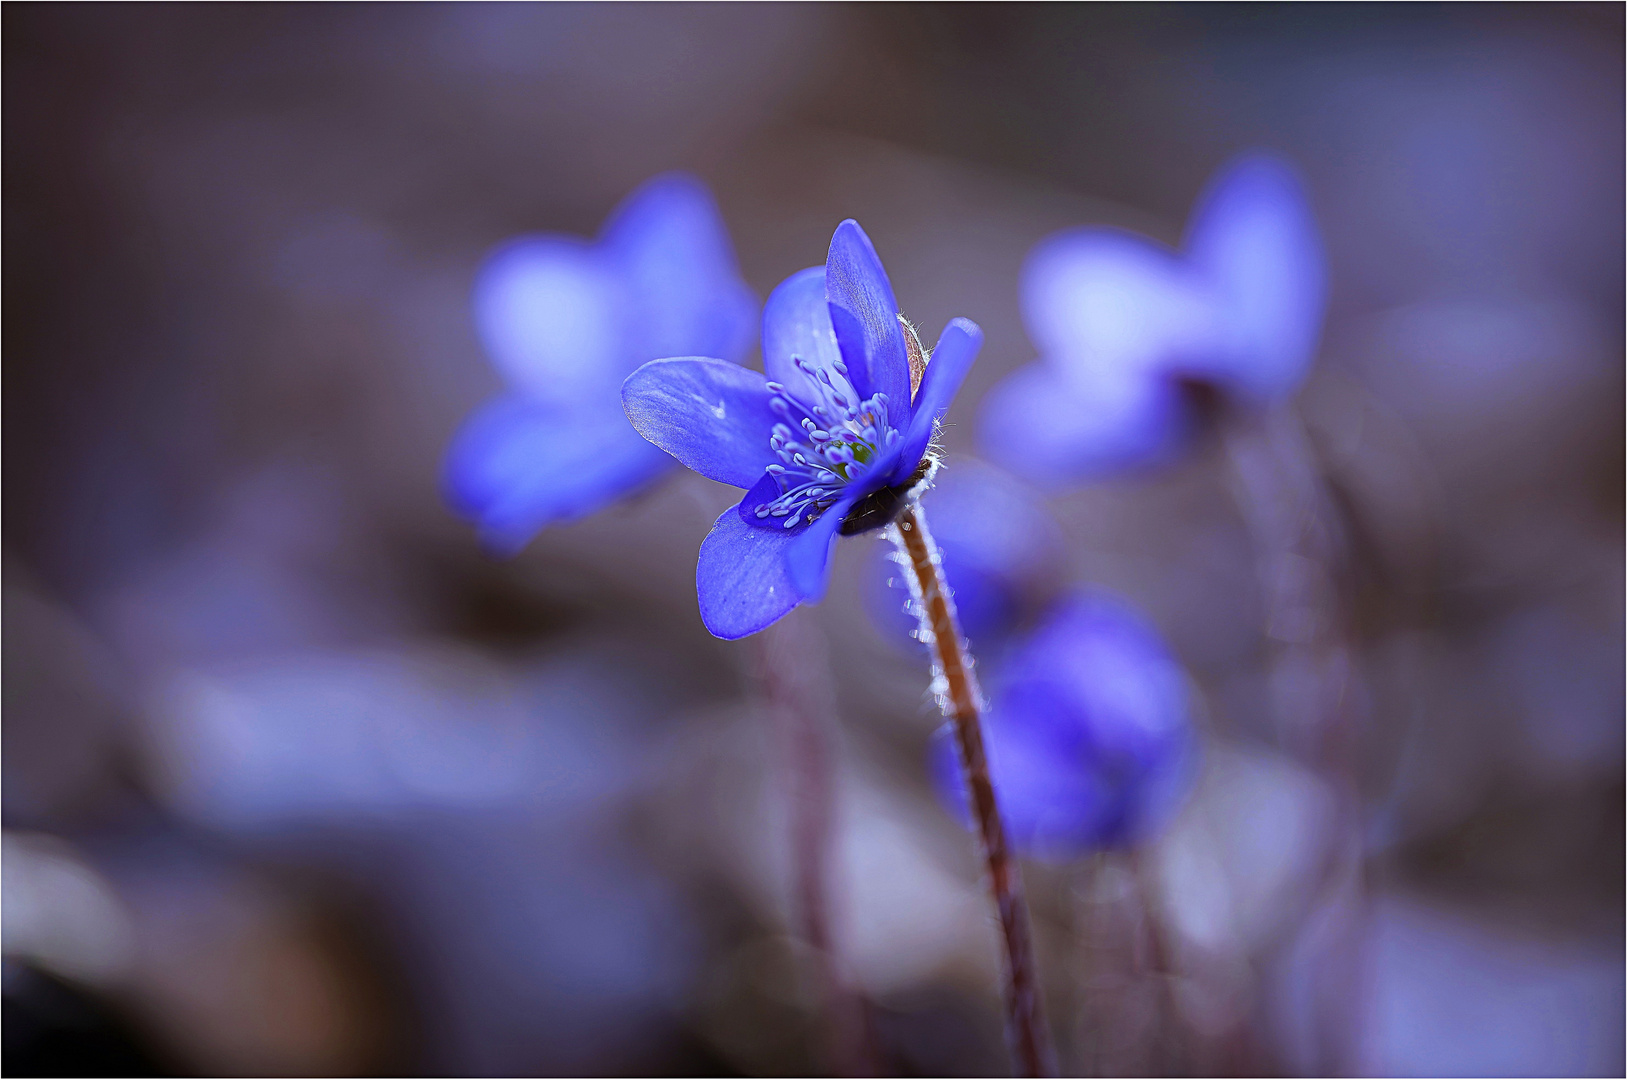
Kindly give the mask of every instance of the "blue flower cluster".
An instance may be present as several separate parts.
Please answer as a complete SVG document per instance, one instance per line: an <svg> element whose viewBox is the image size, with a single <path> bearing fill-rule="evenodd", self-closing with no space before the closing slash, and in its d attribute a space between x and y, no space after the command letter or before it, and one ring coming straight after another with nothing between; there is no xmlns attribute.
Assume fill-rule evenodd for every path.
<svg viewBox="0 0 1627 1080"><path fill-rule="evenodd" d="M1038 483L1059 487L1124 468L1162 463L1177 455L1195 428L1191 384L1208 385L1238 408L1262 405L1292 393L1309 368L1320 335L1327 276L1318 233L1301 182L1292 167L1275 157L1253 153L1223 169L1198 202L1179 252L1121 230L1089 228L1061 232L1038 245L1024 266L1021 293L1024 317L1041 358L998 384L985 399L978 434L989 458Z"/></svg>
<svg viewBox="0 0 1627 1080"><path fill-rule="evenodd" d="M448 497L497 551L514 552L546 525L595 512L677 462L745 492L702 541L696 576L701 619L715 636L732 640L760 631L799 605L823 598L835 538L881 527L931 482L938 460L929 443L982 345L977 324L954 318L929 354L900 315L890 281L866 233L851 219L837 227L824 264L794 274L773 291L762 313L763 372L741 366L757 311L710 196L695 180L673 174L651 181L622 204L595 243L559 236L525 237L498 250L481 270L473 303L482 341L511 389L473 414L454 440L445 467ZM986 454L1020 476L1051 487L1174 458L1195 430L1194 385L1212 388L1229 408L1256 408L1289 395L1307 371L1319 337L1327 284L1319 239L1298 175L1278 158L1250 154L1224 169L1199 201L1179 252L1118 230L1078 229L1049 238L1031 253L1021 282L1024 317L1041 357L996 386L984 403L979 435ZM1077 589L1047 603L1060 563L1056 524L1018 484L991 467L969 462L937 502L944 569L973 637L996 643L1000 657L985 731L991 770L1016 844L1045 859L1137 842L1165 821L1191 783L1197 753L1185 676L1153 628L1121 602ZM946 801L966 809L948 735L934 744L933 767Z"/></svg>
<svg viewBox="0 0 1627 1080"><path fill-rule="evenodd" d="M676 173L652 179L624 201L594 242L553 234L521 237L498 248L479 270L472 304L480 339L510 389L472 413L454 438L445 463L444 488L450 505L478 525L483 542L498 553L513 554L547 525L589 515L637 489L674 465L671 459L637 435L621 412L620 384L637 365L661 357L696 354L740 362L750 350L759 303L739 276L728 235L709 192L696 179Z"/></svg>

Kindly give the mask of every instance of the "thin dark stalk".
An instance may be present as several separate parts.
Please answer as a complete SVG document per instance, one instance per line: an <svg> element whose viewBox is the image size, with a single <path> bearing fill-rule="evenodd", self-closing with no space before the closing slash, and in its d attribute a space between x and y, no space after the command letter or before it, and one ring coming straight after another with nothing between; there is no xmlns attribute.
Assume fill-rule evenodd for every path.
<svg viewBox="0 0 1627 1080"><path fill-rule="evenodd" d="M1360 677L1345 604L1348 558L1343 523L1298 414L1291 405L1282 405L1257 418L1234 418L1223 428L1238 503L1253 536L1266 615L1265 634L1271 646L1271 687L1279 733L1284 745L1319 771L1337 795L1338 814L1321 874L1313 890L1315 910L1329 906L1351 912L1351 925L1336 937L1318 967L1334 985L1317 987L1317 1060L1304 1065L1330 1074L1356 1071L1357 1010L1349 1006L1349 983L1361 979L1360 938L1365 905L1362 867L1361 802L1357 778L1359 738L1355 701Z"/></svg>
<svg viewBox="0 0 1627 1080"><path fill-rule="evenodd" d="M981 725L982 696L958 624L953 601L941 575L939 555L919 504L909 503L889 531L911 571L912 593L920 608L922 636L933 651L936 664L933 687L943 711L954 724L967 789L1000 922L1005 960L1005 1007L1008 1044L1021 1075L1035 1077L1056 1075L1056 1059L1044 1018L1030 930L1030 921L1019 868L1008 844L986 758Z"/></svg>
<svg viewBox="0 0 1627 1080"><path fill-rule="evenodd" d="M836 715L825 635L808 610L798 608L776 624L763 636L762 679L782 744L780 755L786 777L793 872L792 906L794 923L813 954L818 998L824 1009L831 1069L843 1076L877 1076L876 1057L869 1037L865 1004L843 975L833 938L829 877L834 834L836 769L835 754Z"/></svg>
<svg viewBox="0 0 1627 1080"><path fill-rule="evenodd" d="M1171 989L1171 951L1142 852L1099 851L1079 865L1071 892L1075 933L1079 948L1078 985L1080 993L1075 1030L1079 1048L1078 1076L1184 1076L1181 1023Z"/></svg>
<svg viewBox="0 0 1627 1080"><path fill-rule="evenodd" d="M1253 539L1266 617L1265 634L1272 648L1274 706L1283 744L1342 787L1353 778L1356 719L1350 706L1355 673L1341 586L1346 563L1345 541L1341 522L1297 413L1286 404L1258 417L1235 417L1224 427L1225 443L1232 467L1235 495Z"/></svg>
<svg viewBox="0 0 1627 1080"><path fill-rule="evenodd" d="M1177 1075L1180 1071L1176 1066L1181 1062L1183 1046L1179 1009L1173 993L1174 958L1162 906L1157 900L1152 871L1145 852L1133 852L1129 858L1129 871L1133 880L1148 952L1145 972L1155 981L1152 1062L1155 1075Z"/></svg>

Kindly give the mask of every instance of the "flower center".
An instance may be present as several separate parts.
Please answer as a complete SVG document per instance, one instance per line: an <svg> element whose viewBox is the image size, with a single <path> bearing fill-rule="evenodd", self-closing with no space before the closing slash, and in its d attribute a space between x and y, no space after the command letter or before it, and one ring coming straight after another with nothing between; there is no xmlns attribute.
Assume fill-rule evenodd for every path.
<svg viewBox="0 0 1627 1080"><path fill-rule="evenodd" d="M815 368L798 356L791 361L806 377L818 400L809 404L792 395L783 384L769 382L770 408L781 418L771 430L770 446L780 462L766 467L779 489L778 497L755 508L758 519L781 518L786 529L815 519L839 499L845 486L867 473L875 461L902 438L888 420L888 396L882 392L862 401L848 379L846 366L837 360L834 374L823 368Z"/></svg>

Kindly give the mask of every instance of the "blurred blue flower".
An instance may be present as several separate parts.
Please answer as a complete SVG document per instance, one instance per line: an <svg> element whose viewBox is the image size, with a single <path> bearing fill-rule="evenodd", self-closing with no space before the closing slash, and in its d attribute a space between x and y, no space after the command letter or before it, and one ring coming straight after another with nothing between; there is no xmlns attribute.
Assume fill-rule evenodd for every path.
<svg viewBox="0 0 1627 1080"><path fill-rule="evenodd" d="M1019 480L973 457L949 460L936 478L927 503L944 573L953 593L962 629L984 658L1013 632L1025 616L1035 613L1061 574L1064 549L1060 527L1031 490ZM878 545L871 559L864 602L874 626L889 639L902 643L911 641L919 620L908 611L909 592L892 552Z"/></svg>
<svg viewBox="0 0 1627 1080"><path fill-rule="evenodd" d="M619 384L636 365L661 356L698 353L738 363L749 349L758 300L740 278L725 226L709 193L699 181L683 174L666 174L648 181L617 207L595 242L558 234L520 237L496 249L479 272L473 294L474 321L489 356L510 390L477 409L457 432L447 454L444 477L445 497L458 512L478 524L483 541L494 550L513 554L549 523L584 517L629 493L672 464L633 431L620 408Z"/></svg>
<svg viewBox="0 0 1627 1080"><path fill-rule="evenodd" d="M748 490L740 503L720 516L700 550L696 585L703 622L714 635L731 640L759 631L801 603L821 600L828 582L830 553L837 536L883 526L926 467L928 443L981 346L982 334L976 324L959 317L947 325L912 397L911 354L920 348L900 316L889 281L869 239L855 221L837 227L825 266L805 269L784 281L769 298L763 317L764 374L714 359L689 357L655 360L629 375L622 392L627 415L643 436L700 474Z"/></svg>
<svg viewBox="0 0 1627 1080"><path fill-rule="evenodd" d="M1195 208L1180 252L1117 229L1089 228L1065 231L1038 244L1025 266L1021 289L1025 320L1041 358L997 384L983 404L980 438L988 456L1038 482L1060 486L1115 469L1160 463L1178 454L1194 424L1193 402L1181 384L1206 384L1245 408L1284 397L1295 389L1313 360L1325 305L1326 275L1321 244L1303 187L1293 167L1272 156L1251 153L1234 161L1213 180Z"/></svg>
<svg viewBox="0 0 1627 1080"><path fill-rule="evenodd" d="M1005 659L985 720L985 742L993 780L1012 841L1021 850L1041 859L1062 860L1093 849L1126 846L1145 838L1169 820L1195 776L1196 748L1185 676L1154 628L1122 604L1097 593L1077 592L1057 604L1042 626ZM942 798L970 825L952 732L944 728L931 748L931 772Z"/></svg>

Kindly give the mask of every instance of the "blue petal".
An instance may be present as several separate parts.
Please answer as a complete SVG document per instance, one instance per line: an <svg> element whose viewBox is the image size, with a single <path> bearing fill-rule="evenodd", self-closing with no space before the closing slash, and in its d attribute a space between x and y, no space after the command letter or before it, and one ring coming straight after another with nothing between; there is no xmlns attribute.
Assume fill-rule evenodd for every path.
<svg viewBox="0 0 1627 1080"><path fill-rule="evenodd" d="M904 440L902 459L891 482L902 483L918 464L933 434L935 424L947 410L981 348L983 334L978 325L965 318L955 318L949 323L933 350L914 403L914 413Z"/></svg>
<svg viewBox="0 0 1627 1080"><path fill-rule="evenodd" d="M992 460L1036 484L1054 489L1121 469L1157 465L1174 457L1184 444L1189 426L1188 412L1176 386L1165 378L1135 374L1115 379L1104 373L1093 383L1062 376L1047 365L1038 363L1023 367L999 383L985 397L979 418L978 436L983 452Z"/></svg>
<svg viewBox="0 0 1627 1080"><path fill-rule="evenodd" d="M784 518L759 518L754 511L764 504L773 501L781 494L779 484L765 471L753 486L747 490L737 506L742 521L755 527L770 527L789 532L784 523Z"/></svg>
<svg viewBox="0 0 1627 1080"><path fill-rule="evenodd" d="M1183 358L1203 358L1226 346L1226 330L1209 286L1162 245L1113 229L1080 229L1060 233L1037 245L1025 264L1021 285L1023 311L1032 339L1045 359L1063 373L1082 371L1087 379L1104 370L1119 376L1135 371L1168 370L1170 364Z"/></svg>
<svg viewBox="0 0 1627 1080"><path fill-rule="evenodd" d="M976 458L955 456L947 460L931 491L925 497L935 538L947 556L953 546L955 555L973 559L993 572L1040 583L1059 571L1065 544L1063 533L1037 492L1012 476Z"/></svg>
<svg viewBox="0 0 1627 1080"><path fill-rule="evenodd" d="M1127 605L1102 593L1079 589L1064 599L1008 665L1007 676L1016 689L1041 693L1046 709L1034 713L1035 726L1050 725L1060 743L1080 742L1098 760L1117 762L1143 771L1162 767L1183 750L1192 730L1185 676L1154 626Z"/></svg>
<svg viewBox="0 0 1627 1080"><path fill-rule="evenodd" d="M805 513L799 514L794 523L788 526L786 516L777 517L770 515L758 516L756 512L758 508L777 499L781 493L778 483L766 471L759 480L742 499L738 506L743 522L754 527L777 530L788 535L796 535L809 526Z"/></svg>
<svg viewBox="0 0 1627 1080"><path fill-rule="evenodd" d="M673 172L651 179L624 200L603 228L602 239L607 255L619 269L639 313L623 373L648 360L674 356L708 356L740 361L749 349L756 330L757 298L741 280L726 227L707 188L692 176Z"/></svg>
<svg viewBox="0 0 1627 1080"><path fill-rule="evenodd" d="M626 415L638 433L702 475L734 486L750 488L763 476L765 467L776 459L769 447L769 433L777 417L769 410L767 381L761 373L722 360L690 357L655 360L644 365L627 378L621 393Z"/></svg>
<svg viewBox="0 0 1627 1080"><path fill-rule="evenodd" d="M1006 661L986 717L985 734L992 776L1015 844L1040 858L1062 859L1092 848L1116 846L1141 840L1169 818L1190 786L1196 754L1184 675L1152 627L1123 605L1099 595L1078 592L1057 605L1042 627ZM964 816L964 798L957 777L944 766L942 749L935 746L933 766L942 791Z"/></svg>
<svg viewBox="0 0 1627 1080"><path fill-rule="evenodd" d="M517 552L541 529L554 522L575 519L598 510L670 467L670 459L639 437L621 415L602 409L559 409L515 394L494 399L472 413L455 435L445 460L443 482L446 499L459 513L478 524L483 541L502 555Z"/></svg>
<svg viewBox="0 0 1627 1080"><path fill-rule="evenodd" d="M570 402L599 398L613 403L615 387L627 370L628 328L635 323L635 309L617 270L602 252L575 238L556 236L522 237L501 247L488 258L477 275L472 301L476 326L489 357L510 386L545 401Z"/></svg>
<svg viewBox="0 0 1627 1080"><path fill-rule="evenodd" d="M1235 161L1214 180L1195 209L1185 246L1193 265L1213 283L1231 325L1232 336L1216 370L1206 373L1248 396L1264 400L1290 392L1313 361L1327 297L1325 260L1317 230L1301 181L1290 165L1268 155L1249 155Z"/></svg>
<svg viewBox="0 0 1627 1080"><path fill-rule="evenodd" d="M831 555L842 522L856 503L880 485L874 485L867 491L849 489L840 500L806 528L796 532L788 531L793 536L786 548L785 561L789 579L800 596L812 604L822 599L828 585Z"/></svg>
<svg viewBox="0 0 1627 1080"><path fill-rule="evenodd" d="M833 327L855 388L866 398L876 393L886 393L895 426L905 428L909 419L910 383L908 358L896 301L885 271L868 237L851 218L840 224L832 239L827 260L826 289Z"/></svg>
<svg viewBox="0 0 1627 1080"><path fill-rule="evenodd" d="M1107 823L1115 816L1110 792L1092 772L1069 766L1044 739L1036 739L1023 725L1007 723L1004 713L990 709L984 716L985 754L1010 842L1027 856L1059 863L1094 848L1106 846ZM964 785L953 727L947 723L936 732L929 748L929 770L940 797L967 829L974 826Z"/></svg>
<svg viewBox="0 0 1627 1080"><path fill-rule="evenodd" d="M760 631L786 614L803 599L803 594L794 587L785 555L795 541L792 535L751 527L742 520L738 506L724 511L701 546L697 568L697 594L703 623L714 636L730 641Z"/></svg>
<svg viewBox="0 0 1627 1080"><path fill-rule="evenodd" d="M823 398L809 383L808 377L794 365L792 357L799 357L812 366L836 374L835 365L841 358L826 297L825 268L820 266L800 271L783 281L769 297L763 313L763 362L768 378L785 386L802 401L813 404Z"/></svg>

